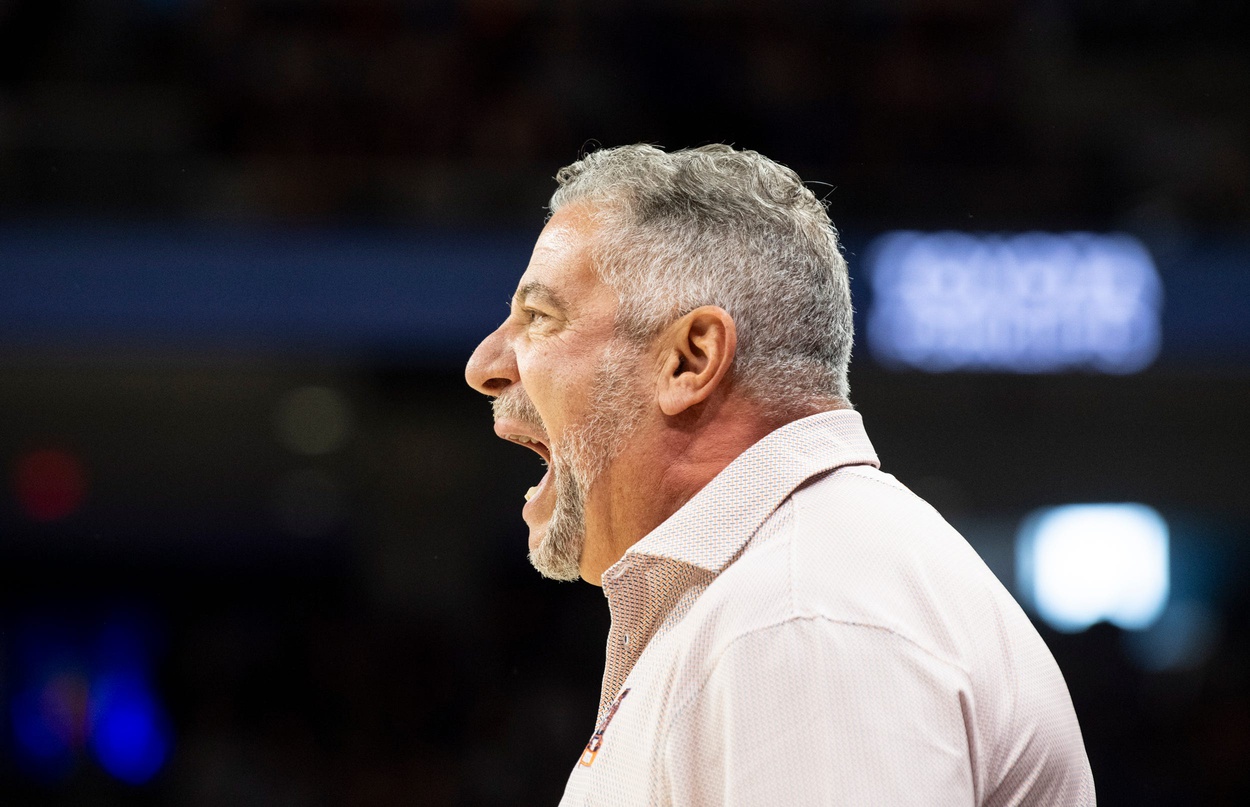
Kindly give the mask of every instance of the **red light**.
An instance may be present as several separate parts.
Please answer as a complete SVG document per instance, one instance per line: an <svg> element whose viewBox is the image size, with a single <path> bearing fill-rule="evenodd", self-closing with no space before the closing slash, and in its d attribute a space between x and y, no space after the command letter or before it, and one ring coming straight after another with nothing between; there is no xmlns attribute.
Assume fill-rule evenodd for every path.
<svg viewBox="0 0 1250 807"><path fill-rule="evenodd" d="M83 466L77 457L65 451L57 449L43 449L27 453L19 458L15 464L14 475L15 492L21 508L30 519L40 522L51 522L65 518L78 510L86 496L86 480Z"/></svg>

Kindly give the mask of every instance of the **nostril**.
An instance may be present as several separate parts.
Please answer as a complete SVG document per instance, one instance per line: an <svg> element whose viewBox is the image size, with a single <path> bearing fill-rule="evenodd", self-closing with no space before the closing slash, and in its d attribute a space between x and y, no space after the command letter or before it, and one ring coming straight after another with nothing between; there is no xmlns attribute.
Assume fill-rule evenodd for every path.
<svg viewBox="0 0 1250 807"><path fill-rule="evenodd" d="M498 396L512 383L506 379L498 378L491 378L482 383L482 390L488 394L494 396Z"/></svg>

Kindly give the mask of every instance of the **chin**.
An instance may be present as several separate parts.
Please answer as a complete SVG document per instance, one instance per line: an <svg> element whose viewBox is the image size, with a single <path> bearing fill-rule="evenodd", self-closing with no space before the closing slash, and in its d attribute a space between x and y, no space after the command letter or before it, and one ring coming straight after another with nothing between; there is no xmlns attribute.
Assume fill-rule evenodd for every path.
<svg viewBox="0 0 1250 807"><path fill-rule="evenodd" d="M523 512L522 519L528 528L528 547L531 551L537 548L548 535L551 519L551 513Z"/></svg>

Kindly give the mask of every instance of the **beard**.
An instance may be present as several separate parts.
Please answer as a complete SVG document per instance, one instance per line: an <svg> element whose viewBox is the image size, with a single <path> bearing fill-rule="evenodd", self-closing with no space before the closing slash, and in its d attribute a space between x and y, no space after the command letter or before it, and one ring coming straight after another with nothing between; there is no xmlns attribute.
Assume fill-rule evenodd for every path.
<svg viewBox="0 0 1250 807"><path fill-rule="evenodd" d="M585 416L580 422L566 429L559 446L550 444L552 481L555 498L552 514L535 547L529 553L529 561L543 576L557 580L572 581L580 578L580 562L585 543L587 499L592 486L618 455L641 421L645 410L645 399L634 365L642 350L624 341L616 341L606 349L593 380ZM519 386L514 391L497 397L493 404L496 419L510 417L542 426L541 418L524 389Z"/></svg>

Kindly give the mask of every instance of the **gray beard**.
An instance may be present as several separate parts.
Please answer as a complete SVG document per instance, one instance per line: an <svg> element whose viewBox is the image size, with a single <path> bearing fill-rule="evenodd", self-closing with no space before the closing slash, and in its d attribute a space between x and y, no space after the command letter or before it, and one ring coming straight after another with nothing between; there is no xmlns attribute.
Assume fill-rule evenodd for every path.
<svg viewBox="0 0 1250 807"><path fill-rule="evenodd" d="M578 580L580 576L580 562L585 540L585 502L590 483L581 477L573 463L566 459L552 457L552 472L556 499L550 520L537 546L529 551L529 561L538 572L547 578L564 581Z"/></svg>
<svg viewBox="0 0 1250 807"><path fill-rule="evenodd" d="M580 559L584 551L586 524L586 501L592 485L619 454L642 420L646 401L639 384L635 365L641 350L624 340L615 342L607 348L596 373L584 422L568 429L563 437L564 446L559 452L552 446L551 470L556 497L551 518L537 546L529 554L530 563L544 576L552 579L570 581L580 579Z"/></svg>

